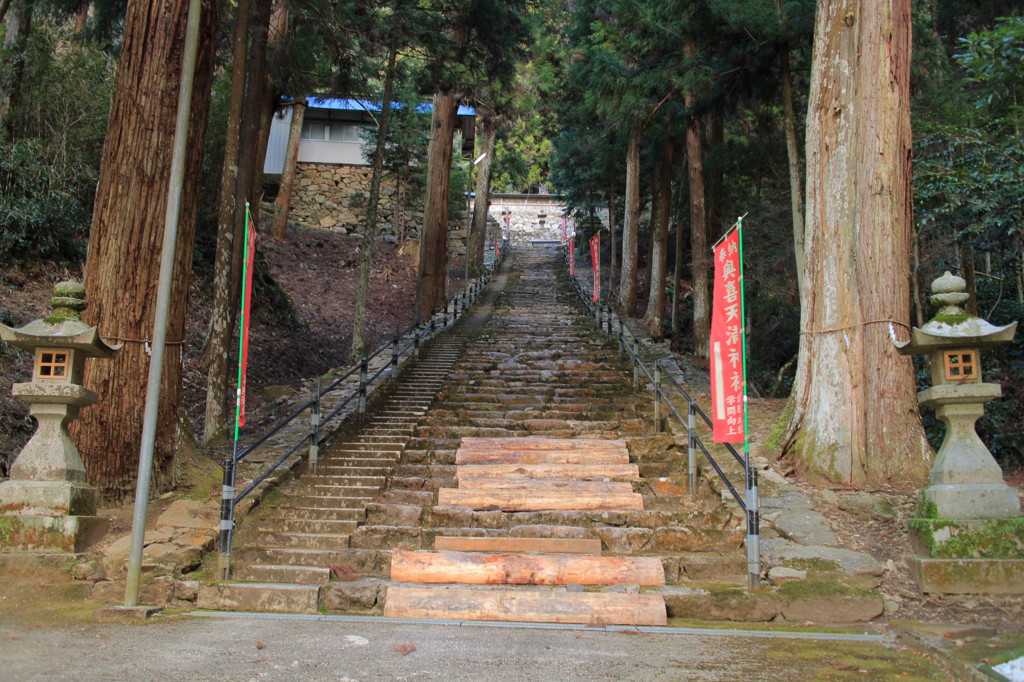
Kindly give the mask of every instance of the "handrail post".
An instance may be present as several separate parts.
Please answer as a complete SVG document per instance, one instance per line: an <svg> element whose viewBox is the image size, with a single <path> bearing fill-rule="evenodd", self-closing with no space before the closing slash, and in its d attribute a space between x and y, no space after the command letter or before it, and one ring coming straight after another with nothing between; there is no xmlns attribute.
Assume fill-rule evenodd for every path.
<svg viewBox="0 0 1024 682"><path fill-rule="evenodd" d="M449 308L450 302L446 301L443 307L443 320L441 330L446 329L449 324Z"/></svg>
<svg viewBox="0 0 1024 682"><path fill-rule="evenodd" d="M635 389L639 383L639 344L638 339L634 336L632 345L633 365L633 385Z"/></svg>
<svg viewBox="0 0 1024 682"><path fill-rule="evenodd" d="M434 319L436 311L436 307L432 307L430 314L430 331L432 334L435 330L435 319Z"/></svg>
<svg viewBox="0 0 1024 682"><path fill-rule="evenodd" d="M688 445L688 489L691 496L696 496L697 492L696 487L696 479L697 475L696 460L695 425L696 415L694 401L688 401L687 427Z"/></svg>
<svg viewBox="0 0 1024 682"><path fill-rule="evenodd" d="M420 348L421 330L418 324L415 329L414 338L414 356L418 359L420 356Z"/></svg>
<svg viewBox="0 0 1024 682"><path fill-rule="evenodd" d="M760 586L759 514L758 473L750 464L748 452L745 464L747 472L746 508L747 516L747 550L748 572L748 588L754 589Z"/></svg>
<svg viewBox="0 0 1024 682"><path fill-rule="evenodd" d="M621 317L619 319L618 337L619 355L625 354L625 343L623 327L623 323Z"/></svg>
<svg viewBox="0 0 1024 682"><path fill-rule="evenodd" d="M235 474L236 462L234 452L229 452L225 459L222 485L221 516L219 529L220 533L219 541L220 551L218 563L218 577L221 581L230 579L231 573L231 555L232 533L234 526L234 499L236 491L235 484Z"/></svg>
<svg viewBox="0 0 1024 682"><path fill-rule="evenodd" d="M396 378L399 367L399 336L394 336L392 342L392 355L390 363L392 380Z"/></svg>
<svg viewBox="0 0 1024 682"><path fill-rule="evenodd" d="M358 411L360 420L364 418L366 413L366 408L368 365L368 361L365 355L360 362L359 394Z"/></svg>
<svg viewBox="0 0 1024 682"><path fill-rule="evenodd" d="M660 360L655 359L654 366L654 416L655 432L659 434L662 430L661 403L660 399L661 395L661 375Z"/></svg>
<svg viewBox="0 0 1024 682"><path fill-rule="evenodd" d="M319 431L321 412L321 382L319 378L317 382L316 397L313 404L310 419L310 439L308 459L311 472L315 475L318 462Z"/></svg>

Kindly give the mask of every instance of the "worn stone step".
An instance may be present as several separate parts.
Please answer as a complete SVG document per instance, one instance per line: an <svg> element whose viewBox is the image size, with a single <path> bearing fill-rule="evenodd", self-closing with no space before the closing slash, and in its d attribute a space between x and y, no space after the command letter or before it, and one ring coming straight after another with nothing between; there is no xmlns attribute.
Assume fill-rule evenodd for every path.
<svg viewBox="0 0 1024 682"><path fill-rule="evenodd" d="M258 532L248 538L248 545L252 547L275 548L290 548L323 550L344 549L349 547L349 534L343 534L309 532L273 531L271 532Z"/></svg>
<svg viewBox="0 0 1024 682"><path fill-rule="evenodd" d="M267 612L298 613L316 613L319 605L319 585L311 585L280 583L214 583L200 586L197 607L203 609Z"/></svg>
<svg viewBox="0 0 1024 682"><path fill-rule="evenodd" d="M595 480L531 478L510 478L459 478L458 485L459 490L478 491L482 494L486 491L518 491L524 495L544 495L552 493L570 493L582 496L628 493L633 493L633 485L629 482Z"/></svg>
<svg viewBox="0 0 1024 682"><path fill-rule="evenodd" d="M333 550L302 548L265 548L244 546L233 551L236 562L248 564L265 564L316 567L327 567L337 564L345 563L349 556L347 549L337 549Z"/></svg>
<svg viewBox="0 0 1024 682"><path fill-rule="evenodd" d="M475 537L435 536L434 541L434 549L464 552L533 553L588 554L600 554L602 550L601 540L597 539L559 538L492 537Z"/></svg>
<svg viewBox="0 0 1024 682"><path fill-rule="evenodd" d="M356 519L324 519L320 518L308 519L301 519L282 516L283 517L261 519L256 522L256 530L263 532L327 533L332 534L350 534L360 522Z"/></svg>
<svg viewBox="0 0 1024 682"><path fill-rule="evenodd" d="M660 595L576 592L500 587L484 589L474 589L465 587L392 585L388 591L384 612L386 617L409 618L528 622L574 623L598 626L609 625L642 625L665 626L667 621L664 599Z"/></svg>
<svg viewBox="0 0 1024 682"><path fill-rule="evenodd" d="M639 467L635 464L616 464L602 463L582 465L576 464L542 464L466 464L458 466L454 475L460 482L481 479L498 479L512 477L528 479L566 479L572 477L580 480L620 479L639 480Z"/></svg>
<svg viewBox="0 0 1024 682"><path fill-rule="evenodd" d="M286 498L275 507L283 515L287 515L288 519L299 520L351 520L362 521L364 514L364 500L358 500L359 504L344 507L310 506L304 505L302 500L290 500Z"/></svg>
<svg viewBox="0 0 1024 682"><path fill-rule="evenodd" d="M361 507L369 500L377 496L378 490L357 496L325 496L289 495L283 503L289 506L310 509L341 509Z"/></svg>
<svg viewBox="0 0 1024 682"><path fill-rule="evenodd" d="M327 584L330 579L330 569L326 567L318 567L259 564L238 567L233 573L233 579L244 581L271 583L285 583L319 585Z"/></svg>
<svg viewBox="0 0 1024 682"><path fill-rule="evenodd" d="M294 486L287 491L288 496L304 498L308 501L313 500L329 502L333 500L346 499L369 499L375 497L382 488L377 485L318 485L302 483Z"/></svg>

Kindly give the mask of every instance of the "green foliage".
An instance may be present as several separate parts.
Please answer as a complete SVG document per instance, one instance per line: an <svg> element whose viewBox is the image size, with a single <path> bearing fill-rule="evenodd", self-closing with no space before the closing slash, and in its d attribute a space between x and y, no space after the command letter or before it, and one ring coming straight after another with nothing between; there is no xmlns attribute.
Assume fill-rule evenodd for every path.
<svg viewBox="0 0 1024 682"><path fill-rule="evenodd" d="M84 254L84 241L90 224L94 185L97 178L112 84L113 64L106 54L91 45L71 41L67 32L38 21L28 44L22 96L18 107L11 111L13 138L0 144L0 256L16 259L40 258L79 260Z"/></svg>

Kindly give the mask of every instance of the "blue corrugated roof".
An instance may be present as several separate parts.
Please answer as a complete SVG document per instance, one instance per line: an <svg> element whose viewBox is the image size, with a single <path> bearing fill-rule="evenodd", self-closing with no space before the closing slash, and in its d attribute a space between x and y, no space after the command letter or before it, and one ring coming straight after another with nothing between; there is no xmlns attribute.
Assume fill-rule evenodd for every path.
<svg viewBox="0 0 1024 682"><path fill-rule="evenodd" d="M323 98L308 98L308 106L312 108L353 111L378 111L382 108L380 102L372 102L367 100ZM457 115L462 116L475 116L475 108L464 105L459 105ZM420 113L432 113L432 103L428 102L417 106L416 111ZM400 103L393 103L393 107L400 107Z"/></svg>

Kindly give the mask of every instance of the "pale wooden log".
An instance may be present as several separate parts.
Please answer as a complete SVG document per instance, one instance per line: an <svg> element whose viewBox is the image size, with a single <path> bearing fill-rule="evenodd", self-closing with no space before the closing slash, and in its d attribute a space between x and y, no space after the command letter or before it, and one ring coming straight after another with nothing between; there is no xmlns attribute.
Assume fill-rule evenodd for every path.
<svg viewBox="0 0 1024 682"><path fill-rule="evenodd" d="M507 464L511 465L532 464L573 464L578 465L601 464L629 464L628 452L624 450L546 449L538 450L469 450L460 448L456 454L456 465L489 464Z"/></svg>
<svg viewBox="0 0 1024 682"><path fill-rule="evenodd" d="M600 463L584 465L560 464L468 464L457 467L456 476L460 481L481 478L507 478L512 477L546 479L575 478L580 480L603 479L601 478L640 480L638 466L634 464L619 464Z"/></svg>
<svg viewBox="0 0 1024 682"><path fill-rule="evenodd" d="M579 493L587 495L601 495L609 493L633 493L632 483L626 482L560 479L503 478L470 478L468 479L459 479L459 490L514 490L545 494L552 492Z"/></svg>
<svg viewBox="0 0 1024 682"><path fill-rule="evenodd" d="M581 438L577 439L569 439L538 437L519 437L507 438L485 437L464 437L460 443L460 448L469 451L484 450L488 451L499 450L558 450L581 449L593 450L626 451L626 445L624 440L594 439Z"/></svg>
<svg viewBox="0 0 1024 682"><path fill-rule="evenodd" d="M655 594L634 594L567 592L552 593L547 591L514 589L491 590L393 585L388 590L384 611L386 617L410 618L569 623L576 623L596 626L611 625L640 625L663 626L668 623L663 597Z"/></svg>
<svg viewBox="0 0 1024 682"><path fill-rule="evenodd" d="M487 554L445 551L440 552L396 550L391 554L391 580L398 582L531 585L599 585L630 584L644 586L657 586L665 584L664 570L660 559L655 557L612 557L547 554Z"/></svg>
<svg viewBox="0 0 1024 682"><path fill-rule="evenodd" d="M473 552L514 552L590 554L599 555L602 550L601 541L597 539L543 538L483 537L459 537L437 536L435 542L435 550Z"/></svg>
<svg viewBox="0 0 1024 682"><path fill-rule="evenodd" d="M450 505L467 506L475 510L499 509L503 511L533 511L556 510L591 511L630 511L643 509L642 495L632 493L607 493L599 495L587 495L576 493L548 493L536 492L527 496L521 491L488 490L484 491L443 488L438 491L438 505Z"/></svg>

